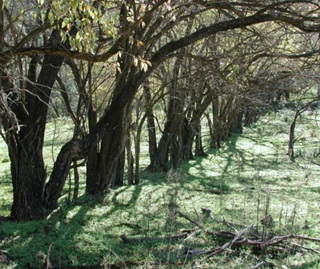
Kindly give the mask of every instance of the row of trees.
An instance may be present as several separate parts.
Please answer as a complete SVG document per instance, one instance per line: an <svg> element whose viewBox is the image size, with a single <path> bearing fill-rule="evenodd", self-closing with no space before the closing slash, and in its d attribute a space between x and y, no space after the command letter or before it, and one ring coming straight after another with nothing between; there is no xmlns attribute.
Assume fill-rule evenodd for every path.
<svg viewBox="0 0 320 269"><path fill-rule="evenodd" d="M139 166L140 143L143 130L147 127L150 161L148 171L162 171L178 166L181 160L204 154L201 136L201 119L205 118L210 128L211 146L216 148L235 131L241 131L242 123L249 124L283 96L287 98L291 91L305 89L315 83L319 51L318 34L320 29L318 1L273 1L240 1L132 0L95 1L35 0L0 0L0 111L2 135L8 146L13 189L13 201L11 216L17 220L40 219L56 207L70 169L77 166L77 161L86 160L86 192L100 197L111 186L124 184L123 179L126 173L129 184L139 184ZM52 171L47 171L43 158L44 134L51 106L58 115L62 108L74 124L74 137L63 145L55 161Z"/></svg>

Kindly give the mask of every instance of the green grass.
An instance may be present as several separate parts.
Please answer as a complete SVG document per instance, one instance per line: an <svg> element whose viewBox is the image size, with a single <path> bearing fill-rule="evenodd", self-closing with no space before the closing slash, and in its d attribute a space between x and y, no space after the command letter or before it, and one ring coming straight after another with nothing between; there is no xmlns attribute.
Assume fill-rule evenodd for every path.
<svg viewBox="0 0 320 269"><path fill-rule="evenodd" d="M219 255L206 259L204 255L193 258L177 258L178 249L183 240L138 241L133 244L124 243L119 236L123 234L131 238L152 237L161 237L178 234L185 230L195 230L196 226L174 212L178 210L195 220L203 219L201 223L208 229L217 232L228 228L205 217L201 212L201 207L211 208L215 217L247 226L253 225L262 230L260 221L266 214L266 209L274 220L274 226L267 231L276 235L293 233L320 238L320 180L319 131L313 116L304 116L297 122L296 133L297 141L295 147L298 156L293 164L286 157L288 133L293 113L284 109L281 113L264 116L259 122L244 130L243 134L231 137L220 150L208 150L208 157L185 162L179 169L157 174L141 172L141 185L120 187L110 191L101 202L82 194L77 203L67 207L63 202L59 209L43 221L18 223L6 222L0 226L0 250L6 250L13 259L8 268L26 268L28 264L34 268L41 268L41 257L47 255L50 247L50 260L56 268L99 265L103 263L115 264L120 268L249 268L259 263L259 258L271 262L278 268L320 268L320 260L319 255L310 251L291 253L264 253L257 255L248 247L230 249ZM9 215L12 192L10 184L9 162L2 162L0 166L0 215ZM67 138L67 129L54 131L52 124L48 129L45 153L50 168L50 158ZM226 242L202 232L188 241L186 245L195 250L203 250L222 245ZM304 243L310 247L320 251L319 243ZM55 135L61 139L51 144ZM1 143L1 152L6 149ZM5 152L1 158L6 159ZM141 162L147 165L147 160Z"/></svg>

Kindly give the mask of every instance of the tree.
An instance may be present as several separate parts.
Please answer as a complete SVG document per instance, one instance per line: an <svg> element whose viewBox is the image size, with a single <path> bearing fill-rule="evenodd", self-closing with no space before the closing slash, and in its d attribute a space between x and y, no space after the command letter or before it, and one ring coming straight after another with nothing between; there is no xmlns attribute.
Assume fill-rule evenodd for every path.
<svg viewBox="0 0 320 269"><path fill-rule="evenodd" d="M239 1L235 3L224 2L188 1L143 1L139 2L129 0L125 1L98 1L91 4L86 1L53 1L49 3L43 1L35 6L39 10L40 20L38 16L30 17L32 24L38 26L32 30L27 29L28 21L23 20L22 25L14 16L19 13L17 7L10 9L2 1L0 32L4 33L1 43L0 65L1 69L1 91L7 99L9 112L2 115L12 166L14 197L12 216L19 220L40 218L44 209L51 210L56 207L72 162L91 156L93 150L101 141L99 155L104 156L104 162L99 165L99 176L93 186L94 193L101 194L111 185L116 184L117 172L123 170L123 157L125 136L128 129L126 122L131 110L130 106L140 86L163 62L188 46L215 34L268 22L275 22L290 25L307 33L318 32L319 26L316 22L318 5L316 1L275 1L255 2ZM110 100L100 118L93 122L88 134L80 138L76 137L65 144L58 155L47 183L42 154L43 141L47 110L52 87L64 59L79 59L91 62L105 62L118 57L118 71ZM28 73L27 92L17 84L7 70L17 58L29 63ZM169 35L178 27L187 28L186 20L211 14L224 14L223 18L215 17L216 21L183 32L172 39ZM114 24L101 23L110 4L118 11L120 30L117 34L108 34L108 27L114 30ZM7 43L11 36L16 37L15 43L8 45ZM19 125L13 128L12 119L17 119ZM17 36L17 26L24 30ZM41 66L41 72L36 72L36 66ZM38 59L40 55L45 55L42 62ZM50 33L50 40L46 38Z"/></svg>

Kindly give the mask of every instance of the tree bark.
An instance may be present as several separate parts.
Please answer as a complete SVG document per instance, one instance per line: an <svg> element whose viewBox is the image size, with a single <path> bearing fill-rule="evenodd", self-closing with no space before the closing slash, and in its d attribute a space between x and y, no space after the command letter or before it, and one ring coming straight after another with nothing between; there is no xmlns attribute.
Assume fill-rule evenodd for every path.
<svg viewBox="0 0 320 269"><path fill-rule="evenodd" d="M92 147L89 152L87 157L86 170L86 193L93 195L95 194L97 188L98 182L98 175L99 153L99 147L98 143ZM89 132L92 132L93 127L97 122L97 113L93 107L91 97L90 95L90 102L89 107L88 114Z"/></svg>

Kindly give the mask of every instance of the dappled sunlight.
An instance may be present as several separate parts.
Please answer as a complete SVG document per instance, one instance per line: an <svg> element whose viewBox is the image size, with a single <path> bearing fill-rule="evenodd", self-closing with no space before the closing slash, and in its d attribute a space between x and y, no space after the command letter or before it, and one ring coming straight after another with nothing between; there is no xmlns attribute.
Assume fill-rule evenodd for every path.
<svg viewBox="0 0 320 269"><path fill-rule="evenodd" d="M195 220L202 219L204 226L214 231L222 227L205 218L200 208L209 208L215 217L242 226L253 225L258 230L262 228L261 220L268 214L272 216L273 224L270 234L279 234L298 233L310 236L319 237L320 182L318 178L320 169L318 157L314 158L305 153L311 152L307 133L301 133L301 137L296 142L296 148L305 150L297 158L297 162L290 162L286 154L288 137L283 123L276 123L271 126L268 119L263 118L253 127L245 128L243 134L233 136L218 150L208 149L208 157L197 157L193 160L183 162L179 168L170 170L166 173L157 173L141 172L141 183L137 185L128 185L111 189L100 200L84 194L84 168L80 169L80 196L77 201L67 206L65 202L68 191L60 199L61 207L42 222L4 223L1 228L1 237L6 239L2 243L15 257L24 263L37 264L39 255L45 255L51 247L50 260L56 266L62 265L69 266L99 264L103 261L120 264L140 263L145 260L156 260L160 263L174 262L180 241L169 243L165 240L139 241L135 244L124 243L120 236L124 235L131 239L154 238L178 234L182 231L195 228L187 220L177 216L177 211L187 214ZM2 175L1 183L4 202L1 208L4 216L9 214L12 192L7 175ZM212 247L212 239L200 237L189 243L194 247L201 248ZM46 154L51 154L52 146L48 144ZM320 138L312 136L312 144ZM140 257L136 261L131 257Z"/></svg>

